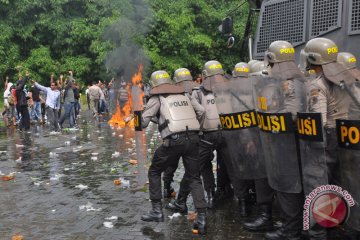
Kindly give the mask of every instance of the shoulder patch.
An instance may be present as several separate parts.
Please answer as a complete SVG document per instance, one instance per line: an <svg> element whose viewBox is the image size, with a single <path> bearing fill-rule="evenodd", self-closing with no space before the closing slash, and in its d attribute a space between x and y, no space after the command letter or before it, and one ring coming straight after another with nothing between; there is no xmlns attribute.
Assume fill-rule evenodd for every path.
<svg viewBox="0 0 360 240"><path fill-rule="evenodd" d="M319 94L320 89L312 89L310 92L310 96L313 97L317 97Z"/></svg>

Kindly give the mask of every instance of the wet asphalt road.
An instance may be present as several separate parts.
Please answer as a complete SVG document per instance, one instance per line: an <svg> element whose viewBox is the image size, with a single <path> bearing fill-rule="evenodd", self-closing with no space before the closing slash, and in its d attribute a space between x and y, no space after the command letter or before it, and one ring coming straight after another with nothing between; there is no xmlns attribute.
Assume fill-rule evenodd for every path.
<svg viewBox="0 0 360 240"><path fill-rule="evenodd" d="M7 240L16 234L22 235L27 240L98 239L196 239L201 237L191 235L192 223L184 216L171 219L167 217L173 215L170 211L164 210L166 218L165 223L147 223L140 220L141 215L150 209L147 186L141 189L137 186L138 172L137 166L129 163L129 159L136 159L135 151L134 132L131 128L120 129L112 128L104 121L95 121L89 117L83 116L80 121L80 131L66 132L60 135L49 135L47 128L42 126L32 126L31 133L21 133L14 129L0 131L0 174L7 174L15 172L15 179L10 181L0 181L0 240ZM215 211L208 211L208 234L201 239L262 239L263 234L244 231L241 226L241 220L236 214L237 203L233 201ZM159 137L155 126L151 126L145 133L147 144L146 150L148 159L144 165L148 168L154 147L159 144ZM176 173L176 189L183 173L182 167ZM122 185L115 185L113 181L120 177L124 179ZM194 210L189 198L190 210ZM126 180L130 181L127 187ZM118 218L107 219L114 216Z"/></svg>

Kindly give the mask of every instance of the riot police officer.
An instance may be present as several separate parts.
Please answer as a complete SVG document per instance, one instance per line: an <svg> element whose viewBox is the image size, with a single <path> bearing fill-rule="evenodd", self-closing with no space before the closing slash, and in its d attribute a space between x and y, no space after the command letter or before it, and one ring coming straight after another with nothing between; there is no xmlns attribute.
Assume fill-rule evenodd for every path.
<svg viewBox="0 0 360 240"><path fill-rule="evenodd" d="M356 58L353 54L346 52L339 52L337 58L337 62L343 65L349 72L357 81L353 83L349 90L350 95L352 99L349 109L349 119L360 119L360 107L359 109L360 101L360 70L356 68L357 59Z"/></svg>
<svg viewBox="0 0 360 240"><path fill-rule="evenodd" d="M284 219L282 227L275 231L265 233L265 239L300 239L302 224L302 207L304 202L302 190L300 169L299 164L299 157L297 153L297 145L295 137L295 126L294 122L297 112L303 111L304 103L302 87L303 81L303 75L297 67L295 63L295 51L292 45L285 41L276 41L271 43L265 55L265 57L271 68L269 76L259 80L255 87L256 104L258 112L258 120L262 145L265 161L268 180L269 184L275 191Z"/></svg>
<svg viewBox="0 0 360 240"><path fill-rule="evenodd" d="M173 81L176 83L174 84L182 87L185 89L185 93L189 98L193 105L191 94L194 88L199 86L198 85L198 84L194 82L191 74L189 70L185 68L179 68L174 72ZM169 167L164 171L163 176L164 187L163 194L164 198L168 198L172 197L174 193L174 189L172 188L171 184L173 180L174 174L178 166L179 165L174 165L170 167ZM203 109L201 106L200 108L196 108L196 109L200 109L200 111L196 111L197 117L198 119L202 117L203 115ZM185 210L184 208L182 212Z"/></svg>
<svg viewBox="0 0 360 240"><path fill-rule="evenodd" d="M356 203L351 209L350 215L346 222L346 226L352 230L350 234L352 240L360 237L360 187L358 183L360 182L360 164L357 163L360 158L360 152L359 148L351 148L351 144L345 145L340 142L339 151L340 172L341 172L342 187L350 193ZM350 120L358 126L360 125L360 71L356 67L357 59L352 53L343 52L338 54L337 61L338 63L342 64L357 81L350 85L349 87L345 86L351 98L348 114L348 119ZM343 128L342 124L342 120L339 125ZM360 128L355 126L353 129ZM343 139L341 135L341 139Z"/></svg>
<svg viewBox="0 0 360 240"><path fill-rule="evenodd" d="M314 143L301 151L303 155L306 154L303 160L303 173L304 177L303 182L305 195L307 195L313 190L322 185L330 184L341 185L341 178L339 168L338 149L336 131L336 119L347 119L351 98L346 88L342 87L350 82L354 82L354 79L344 67L337 63L338 47L332 40L325 38L316 38L309 41L304 48L307 62L307 68L315 71L316 79L312 80L307 90L308 99L308 112L315 113L320 113L322 121L322 126L324 130L324 144L313 147ZM309 235L310 239L327 239L327 234L326 229L317 224L313 219L310 219L310 224Z"/></svg>
<svg viewBox="0 0 360 240"><path fill-rule="evenodd" d="M194 110L188 98L184 93L184 88L173 85L168 73L164 71L157 71L152 73L150 81L152 86L151 96L142 115L141 120L142 126L146 127L153 117L158 117L158 125L160 134L163 140L163 144L156 149L148 172L150 199L152 203L152 210L140 218L144 221L164 221L161 201L162 197L161 188L161 173L168 167L177 163L178 159L182 157L185 169L186 178L188 179L195 206L198 213L197 218L194 223L194 229L201 234L204 234L206 230L206 202L200 176L198 157L198 147L199 141L198 132L200 127Z"/></svg>
<svg viewBox="0 0 360 240"><path fill-rule="evenodd" d="M254 183L255 182L256 202L259 209L259 214L254 220L250 221L244 223L244 228L251 231L268 231L273 228L272 213L272 205L274 197L274 191L269 185L266 174L266 170L262 171L262 167L259 166L258 168L261 175L254 179ZM250 79L246 79L251 83L251 90L253 90L253 86L257 84L257 80L269 74L267 73L265 63L257 61L258 62L249 62L248 65L250 69L250 73L238 73L237 69L246 68L245 64L235 66L234 72L234 76L241 76L246 77L250 76ZM261 143L253 146L256 147L256 152L258 160L261 164L264 164L260 161L264 161L263 154ZM252 137L259 136L259 130L257 129L253 131ZM256 65L251 67L250 65ZM266 74L263 72L266 71Z"/></svg>
<svg viewBox="0 0 360 240"><path fill-rule="evenodd" d="M229 131L216 131L216 124L220 123L223 129L224 124L219 121L219 117L222 113L231 114L233 109L232 99L233 95L230 94L231 85L229 80L224 77L224 72L221 64L217 61L209 61L204 66L203 73L204 79L200 91L194 92L193 95L200 102L204 105L207 110L206 113L206 120L204 120L202 127L204 131L203 148L203 155L210 154L211 149L217 149L217 154L218 162L220 162L220 171L225 172L221 169L226 169L227 172L232 185L234 189L234 195L239 199L239 212L240 216L244 216L248 215L247 206L248 190L249 186L247 181L242 177L244 173L242 170L241 161L241 156L239 153L239 143L237 140L237 132ZM209 104L213 102L217 104Z"/></svg>
<svg viewBox="0 0 360 240"><path fill-rule="evenodd" d="M207 194L208 206L210 208L214 208L215 182L212 169L213 150L217 150L218 153L221 146L221 138L218 131L220 127L220 122L215 103L214 97L211 91L205 90L203 86L204 82L198 89L192 91L191 102L199 109L203 109L204 113L203 115L196 114L200 122L201 138L199 146L199 154L200 168L205 190ZM175 201L171 201L166 207L169 209L182 212L187 212L186 201L189 192L183 183L180 188L178 197ZM178 69L174 74L174 81L188 89L188 92L195 87L189 80L191 79L190 72L186 69ZM212 73L213 75L217 74L221 71L223 73L222 69L215 69ZM218 154L217 162L221 165L221 156ZM219 172L224 171L222 167Z"/></svg>

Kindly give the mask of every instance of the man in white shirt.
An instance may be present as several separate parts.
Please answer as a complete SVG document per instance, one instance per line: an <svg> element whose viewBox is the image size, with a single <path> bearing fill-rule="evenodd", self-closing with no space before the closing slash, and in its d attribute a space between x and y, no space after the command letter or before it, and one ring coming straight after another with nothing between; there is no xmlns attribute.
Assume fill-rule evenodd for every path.
<svg viewBox="0 0 360 240"><path fill-rule="evenodd" d="M51 82L51 86L49 87L45 87L41 85L34 81L35 87L41 90L42 91L46 92L46 101L45 106L46 104L46 112L48 120L50 124L50 130L53 131L59 131L58 116L58 112L60 108L60 92L57 87L57 83L55 82Z"/></svg>

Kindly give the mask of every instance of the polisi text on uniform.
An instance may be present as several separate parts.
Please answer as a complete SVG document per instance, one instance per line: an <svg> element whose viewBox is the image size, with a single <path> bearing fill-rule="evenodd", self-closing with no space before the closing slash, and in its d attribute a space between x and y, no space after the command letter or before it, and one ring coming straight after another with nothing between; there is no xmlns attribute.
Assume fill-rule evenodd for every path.
<svg viewBox="0 0 360 240"><path fill-rule="evenodd" d="M297 122L298 126L298 130L299 134L308 135L308 136L317 135L316 120L314 119L298 119Z"/></svg>
<svg viewBox="0 0 360 240"><path fill-rule="evenodd" d="M280 54L294 54L295 52L294 48L281 48L280 50Z"/></svg>
<svg viewBox="0 0 360 240"><path fill-rule="evenodd" d="M275 132L285 132L287 131L287 127L285 123L285 118L284 116L280 116L272 115L273 116L268 115L264 115L260 113L258 113L257 116L259 127L260 129L264 131Z"/></svg>
<svg viewBox="0 0 360 240"><path fill-rule="evenodd" d="M253 127L257 125L256 118L256 113L253 111L249 111L247 112L243 112L232 114L221 115L220 117L220 121L223 129L237 129L244 128Z"/></svg>
<svg viewBox="0 0 360 240"><path fill-rule="evenodd" d="M176 101L169 104L170 109L172 107L190 106L188 105L190 104L186 101Z"/></svg>
<svg viewBox="0 0 360 240"><path fill-rule="evenodd" d="M161 73L163 74L158 74L156 75L156 79L163 78L170 78L170 77L168 73Z"/></svg>
<svg viewBox="0 0 360 240"><path fill-rule="evenodd" d="M350 142L352 144L358 144L360 140L360 129L355 126L341 126L340 129L340 134L341 138L340 139L342 143Z"/></svg>
<svg viewBox="0 0 360 240"><path fill-rule="evenodd" d="M207 104L215 104L215 99L208 99L207 102Z"/></svg>
<svg viewBox="0 0 360 240"><path fill-rule="evenodd" d="M182 71L177 74L181 76L187 75L190 75L190 72L188 71Z"/></svg>
<svg viewBox="0 0 360 240"><path fill-rule="evenodd" d="M356 58L352 57L348 59L348 62L351 63L356 63L357 62Z"/></svg>
<svg viewBox="0 0 360 240"><path fill-rule="evenodd" d="M220 64L214 64L210 66L209 65L209 69L222 69L222 65Z"/></svg>
<svg viewBox="0 0 360 240"><path fill-rule="evenodd" d="M336 47L332 47L327 49L328 54L333 54L338 53L338 48Z"/></svg>
<svg viewBox="0 0 360 240"><path fill-rule="evenodd" d="M236 68L235 71L238 72L246 72L246 73L250 72L249 68Z"/></svg>

